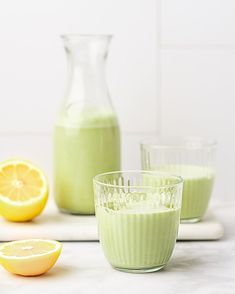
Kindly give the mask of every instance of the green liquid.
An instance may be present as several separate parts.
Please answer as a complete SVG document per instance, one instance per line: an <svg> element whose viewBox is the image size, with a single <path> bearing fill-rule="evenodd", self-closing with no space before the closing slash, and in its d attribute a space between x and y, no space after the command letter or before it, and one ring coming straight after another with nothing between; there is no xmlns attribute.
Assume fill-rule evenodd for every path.
<svg viewBox="0 0 235 294"><path fill-rule="evenodd" d="M214 170L210 168L201 166L185 165L175 165L169 166L171 165L158 168L157 170L167 171L172 173L183 177L184 181L182 200L181 216L181 220L201 219L207 210L211 195L213 187L214 177Z"/></svg>
<svg viewBox="0 0 235 294"><path fill-rule="evenodd" d="M102 207L97 207L96 212L98 223L100 241L107 259L113 267L126 270L145 270L157 268L164 266L171 257L177 237L180 213L180 209L170 209L166 207L155 209L149 209L141 208L134 210L122 209L117 211Z"/></svg>
<svg viewBox="0 0 235 294"><path fill-rule="evenodd" d="M77 214L94 214L94 199L92 178L97 174L110 171L120 170L120 138L119 129L116 118L112 113L85 112L80 120L76 125L70 126L62 120L55 128L54 133L54 172L55 200L57 205L61 211Z"/></svg>

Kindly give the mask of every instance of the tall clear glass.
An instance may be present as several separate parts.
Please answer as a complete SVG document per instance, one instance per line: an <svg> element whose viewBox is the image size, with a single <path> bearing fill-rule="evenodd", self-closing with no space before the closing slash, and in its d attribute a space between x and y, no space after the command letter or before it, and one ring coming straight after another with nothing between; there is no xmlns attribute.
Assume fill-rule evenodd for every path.
<svg viewBox="0 0 235 294"><path fill-rule="evenodd" d="M196 222L202 219L207 209L211 197L215 174L214 162L215 160L216 142L213 140L208 140L201 138L195 138L160 137L143 141L141 144L141 151L142 169L147 170L168 171L183 177L184 181L181 215L181 222Z"/></svg>
<svg viewBox="0 0 235 294"><path fill-rule="evenodd" d="M99 237L106 257L112 266L119 270L131 272L150 272L159 270L166 265L172 254L177 236L180 218L180 213L183 181L181 177L175 176L168 173L160 173L144 171L123 171L119 172L114 172L97 175L94 179L94 185L96 208L96 215L98 223Z"/></svg>
<svg viewBox="0 0 235 294"><path fill-rule="evenodd" d="M64 100L57 119L54 130L54 176L55 198L56 203L60 211L75 214L94 214L95 209L94 204L94 197L92 180L95 175L101 173L120 169L120 138L118 121L109 96L105 78L105 64L108 53L108 49L111 38L109 35L64 35L62 38L67 56L68 66L68 72L67 85Z"/></svg>

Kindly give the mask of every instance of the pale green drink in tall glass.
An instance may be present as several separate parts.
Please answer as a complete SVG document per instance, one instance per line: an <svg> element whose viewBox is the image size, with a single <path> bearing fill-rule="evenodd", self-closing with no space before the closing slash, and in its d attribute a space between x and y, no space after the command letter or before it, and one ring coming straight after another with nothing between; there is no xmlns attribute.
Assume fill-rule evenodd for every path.
<svg viewBox="0 0 235 294"><path fill-rule="evenodd" d="M146 140L142 141L141 148L142 168L146 170L165 171L181 176L184 180L184 184L182 200L181 217L181 222L191 223L200 221L204 216L208 207L212 193L215 175L214 160L215 159L216 143L214 140L207 140L202 138L192 137L187 138L171 137L157 137L154 139Z"/></svg>
<svg viewBox="0 0 235 294"><path fill-rule="evenodd" d="M179 224L183 182L182 178L166 173L159 173L143 171L120 171L101 174L97 175L94 179L94 185L96 209L96 215L98 226L99 239L106 257L110 264L116 269L129 272L143 273L157 271L164 267L168 262L172 254L177 236Z"/></svg>
<svg viewBox="0 0 235 294"><path fill-rule="evenodd" d="M76 127L69 127L65 125L61 125L57 124L55 128L54 137L55 142L54 155L55 195L55 200L60 210L67 212L78 214L94 214L94 205L93 186L92 179L97 174L106 171L120 170L120 159L119 144L120 146L119 130L115 115L111 113L101 113L97 112L92 115L89 112L84 115L83 121Z"/></svg>
<svg viewBox="0 0 235 294"><path fill-rule="evenodd" d="M68 78L64 101L56 122L54 130L54 183L55 201L60 211L68 213L79 214L94 214L95 210L94 205L94 196L92 179L96 174L120 169L120 137L118 121L110 99L105 80L105 63L111 37L106 35L62 35L67 56L68 64Z"/></svg>

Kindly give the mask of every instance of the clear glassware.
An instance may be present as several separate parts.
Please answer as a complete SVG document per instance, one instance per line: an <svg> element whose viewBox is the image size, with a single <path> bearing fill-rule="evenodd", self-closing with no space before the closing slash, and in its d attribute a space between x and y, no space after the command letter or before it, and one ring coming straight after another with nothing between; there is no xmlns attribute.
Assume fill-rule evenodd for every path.
<svg viewBox="0 0 235 294"><path fill-rule="evenodd" d="M94 203L94 196L92 179L96 174L120 169L120 141L119 126L116 114L113 108L108 91L105 78L105 65L108 53L108 49L111 38L109 35L64 35L62 38L67 56L68 66L67 85L64 100L57 119L54 130L54 176L55 198L56 203L60 211L68 213L79 214L94 214L95 210Z"/></svg>
<svg viewBox="0 0 235 294"><path fill-rule="evenodd" d="M182 176L184 180L183 196L182 200L181 217L181 222L196 222L202 219L207 209L211 197L215 174L214 162L215 160L216 142L213 140L206 140L202 138L195 138L159 137L154 139L146 140L141 143L141 153L142 169L146 170L167 171Z"/></svg>
<svg viewBox="0 0 235 294"><path fill-rule="evenodd" d="M172 254L177 236L180 218L180 213L183 181L181 177L175 176L168 173L160 173L145 171L122 171L99 174L94 179L94 186L96 209L96 215L98 223L99 238L105 255L110 264L116 269L129 272L151 272L159 270L166 265Z"/></svg>

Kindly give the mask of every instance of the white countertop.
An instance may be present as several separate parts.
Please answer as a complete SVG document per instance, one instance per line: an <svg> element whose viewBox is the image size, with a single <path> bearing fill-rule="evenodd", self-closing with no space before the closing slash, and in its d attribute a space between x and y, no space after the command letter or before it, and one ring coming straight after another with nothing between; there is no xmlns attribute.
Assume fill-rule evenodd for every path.
<svg viewBox="0 0 235 294"><path fill-rule="evenodd" d="M235 293L235 202L234 204L215 208L217 216L223 223L225 227L225 234L223 240L215 241L177 242L173 255L167 267L163 270L155 273L147 274L130 274L117 271L111 268L103 255L99 242L69 242L63 243L63 252L55 267L45 275L40 277L28 278L12 275L0 267L0 294L14 293L21 294L43 293L47 294L92 293L119 293L159 293L164 294L187 293L208 294L206 293L220 294Z"/></svg>

